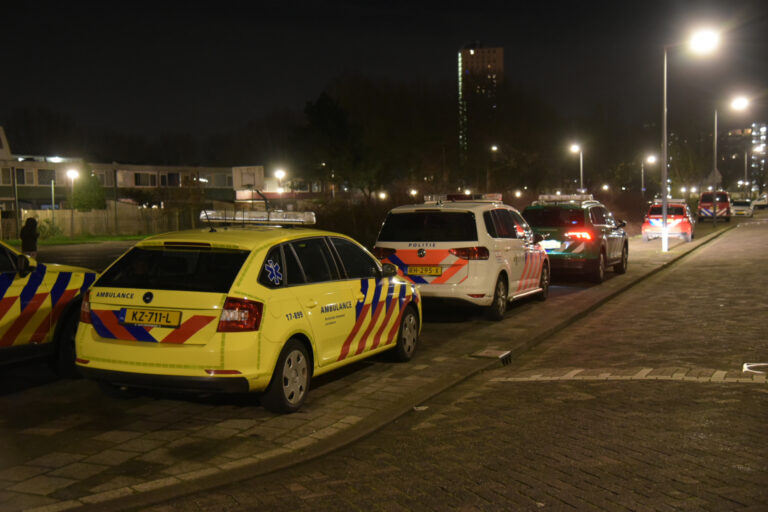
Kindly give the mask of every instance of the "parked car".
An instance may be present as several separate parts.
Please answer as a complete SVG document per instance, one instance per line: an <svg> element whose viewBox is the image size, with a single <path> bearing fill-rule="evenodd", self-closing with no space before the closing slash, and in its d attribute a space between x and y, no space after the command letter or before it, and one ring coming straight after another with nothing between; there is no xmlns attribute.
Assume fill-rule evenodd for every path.
<svg viewBox="0 0 768 512"><path fill-rule="evenodd" d="M485 307L489 318L496 320L503 319L509 301L532 295L543 300L547 298L550 281L549 261L536 236L516 209L502 202L500 194L469 196L458 194L431 198L424 203L397 207L391 210L384 221L374 248L374 254L383 261L395 265L401 277L419 286L422 297L450 299Z"/></svg>
<svg viewBox="0 0 768 512"><path fill-rule="evenodd" d="M366 249L349 237L331 232L279 225L314 222L314 215L303 212L239 212L233 224L258 223L252 229L223 226L169 233L144 239L119 258L98 278L83 300L77 337L78 365L83 375L98 382L107 394L122 396L135 388L205 392L262 392L261 405L274 412L294 412L303 405L313 377L388 350L396 360L407 361L413 356L421 330L421 302L417 287L397 277L395 267L380 264ZM205 218L215 220L227 217L215 212L206 212Z"/></svg>
<svg viewBox="0 0 768 512"><path fill-rule="evenodd" d="M553 270L572 271L583 275L596 283L600 283L604 280L606 268L612 265L614 272L621 274L626 273L628 262L628 242L624 220L615 220L612 213L601 203L588 194L577 195L545 195L523 210L523 216L536 234L541 235L544 239L540 244L547 252Z"/></svg>
<svg viewBox="0 0 768 512"><path fill-rule="evenodd" d="M748 199L741 199L737 200L733 200L731 204L732 212L733 215L738 217L741 216L748 217L752 217L754 212L752 202Z"/></svg>
<svg viewBox="0 0 768 512"><path fill-rule="evenodd" d="M59 374L69 377L78 376L75 366L75 347L74 338L78 323L81 296L89 287L96 277L96 273L86 268L54 264L44 264L17 251L4 243L0 242L0 364L9 364L34 359L47 359Z"/></svg>
<svg viewBox="0 0 768 512"><path fill-rule="evenodd" d="M702 192L699 199L698 208L698 220L713 220L716 214L718 219L722 219L729 223L731 216L731 202L729 193L726 191L719 191L715 192Z"/></svg>
<svg viewBox="0 0 768 512"><path fill-rule="evenodd" d="M680 238L688 243L694 238L695 218L687 203L682 199L668 199L667 210L667 228L668 236ZM657 199L650 207L646 215L641 229L643 241L648 241L662 236L663 215L661 199Z"/></svg>
<svg viewBox="0 0 768 512"><path fill-rule="evenodd" d="M752 205L753 209L765 209L768 205L768 195L764 194L753 201L752 200Z"/></svg>

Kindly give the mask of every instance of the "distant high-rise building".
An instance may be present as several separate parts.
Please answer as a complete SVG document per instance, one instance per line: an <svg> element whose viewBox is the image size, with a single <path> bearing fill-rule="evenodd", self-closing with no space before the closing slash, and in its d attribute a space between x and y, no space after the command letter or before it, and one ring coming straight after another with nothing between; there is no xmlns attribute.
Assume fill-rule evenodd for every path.
<svg viewBox="0 0 768 512"><path fill-rule="evenodd" d="M768 133L768 124L764 123L752 123L752 137L751 160L750 165L751 181L756 185L761 193L766 187L766 145Z"/></svg>
<svg viewBox="0 0 768 512"><path fill-rule="evenodd" d="M458 54L459 153L462 166L466 161L469 150L473 125L494 117L497 107L498 86L503 82L504 70L504 49L499 47L484 48L480 43L473 43L460 50Z"/></svg>

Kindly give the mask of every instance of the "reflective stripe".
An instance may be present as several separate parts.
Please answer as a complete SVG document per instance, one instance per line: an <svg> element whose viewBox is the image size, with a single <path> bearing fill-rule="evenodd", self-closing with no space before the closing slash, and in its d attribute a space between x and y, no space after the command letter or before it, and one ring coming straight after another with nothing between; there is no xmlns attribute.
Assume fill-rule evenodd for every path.
<svg viewBox="0 0 768 512"><path fill-rule="evenodd" d="M161 343L180 344L185 342L192 336L216 318L215 316L194 315L183 323L160 341Z"/></svg>
<svg viewBox="0 0 768 512"><path fill-rule="evenodd" d="M173 344L183 344L199 331L216 318L216 316L206 315L194 315L187 319L177 328L173 329L161 339L156 338L151 331L160 332L154 327L150 326L128 325L121 324L119 318L120 310L92 310L91 315L92 324L98 335L103 338L124 340Z"/></svg>

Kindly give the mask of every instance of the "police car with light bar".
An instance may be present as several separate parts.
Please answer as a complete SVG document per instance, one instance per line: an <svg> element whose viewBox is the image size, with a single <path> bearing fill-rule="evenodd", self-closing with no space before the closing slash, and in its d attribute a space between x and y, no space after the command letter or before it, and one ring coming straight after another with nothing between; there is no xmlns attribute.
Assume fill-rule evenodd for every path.
<svg viewBox="0 0 768 512"><path fill-rule="evenodd" d="M262 392L261 404L274 412L294 412L303 405L313 377L387 350L396 360L407 361L413 356L421 330L421 302L417 287L397 277L394 267L380 264L367 250L346 235L303 227L314 222L313 212L204 212L200 218L212 224L210 228L169 233L144 239L114 262L96 281L83 300L77 337L77 364L84 375L99 382L106 393L120 396L141 388L198 392Z"/></svg>
<svg viewBox="0 0 768 512"><path fill-rule="evenodd" d="M497 321L503 318L509 301L533 295L546 300L550 281L549 261L536 236L516 209L503 203L500 194L472 195L427 196L424 203L397 207L389 212L381 228L373 252L383 262L395 265L400 276L419 287L423 297L453 299L485 307L489 317Z"/></svg>
<svg viewBox="0 0 768 512"><path fill-rule="evenodd" d="M545 239L540 243L545 249L551 262L553 269L580 273L596 283L600 283L604 280L606 268L613 265L613 271L619 274L626 273L628 262L628 241L624 221L614 219L612 213L601 203L593 198L591 194L576 194L572 195L542 195L534 203L523 210L523 216L535 232Z"/></svg>

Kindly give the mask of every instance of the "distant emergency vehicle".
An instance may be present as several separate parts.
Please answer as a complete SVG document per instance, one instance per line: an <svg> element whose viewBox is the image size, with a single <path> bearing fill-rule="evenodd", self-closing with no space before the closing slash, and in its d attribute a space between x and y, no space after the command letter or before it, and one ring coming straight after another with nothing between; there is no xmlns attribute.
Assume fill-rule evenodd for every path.
<svg viewBox="0 0 768 512"><path fill-rule="evenodd" d="M731 216L731 202L729 193L726 191L718 191L716 192L702 192L700 196L698 207L698 220L713 220L716 215L718 219L723 219L729 223Z"/></svg>
<svg viewBox="0 0 768 512"><path fill-rule="evenodd" d="M668 236L673 237L680 238L687 242L691 241L694 237L695 219L687 203L682 199L668 199L667 206L667 230ZM649 209L645 217L642 227L642 240L648 241L662 236L663 218L661 199L656 199Z"/></svg>

